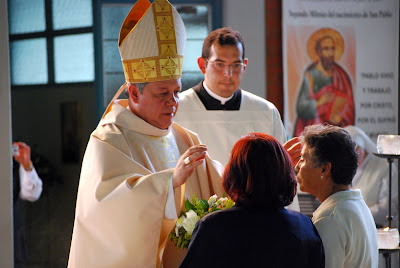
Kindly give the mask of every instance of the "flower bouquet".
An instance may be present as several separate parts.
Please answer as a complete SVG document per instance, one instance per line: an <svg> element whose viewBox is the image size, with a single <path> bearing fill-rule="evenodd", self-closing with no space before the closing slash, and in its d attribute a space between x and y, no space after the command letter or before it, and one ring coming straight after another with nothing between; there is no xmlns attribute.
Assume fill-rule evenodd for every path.
<svg viewBox="0 0 400 268"><path fill-rule="evenodd" d="M211 196L208 201L204 199L199 199L195 197L195 194L193 194L192 200L187 199L185 203L185 211L182 211L176 223L174 231L173 229L168 237L174 244L178 248L188 248L188 246L192 237L192 234L196 224L201 218L210 213L219 210L232 207L235 204L233 200L227 197L223 197L219 198L215 195Z"/></svg>

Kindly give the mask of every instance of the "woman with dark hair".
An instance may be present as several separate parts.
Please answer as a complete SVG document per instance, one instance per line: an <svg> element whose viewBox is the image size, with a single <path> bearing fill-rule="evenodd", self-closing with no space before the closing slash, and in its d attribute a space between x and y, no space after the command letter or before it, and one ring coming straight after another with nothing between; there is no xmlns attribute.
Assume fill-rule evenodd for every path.
<svg viewBox="0 0 400 268"><path fill-rule="evenodd" d="M223 185L226 192L236 203L234 207L209 214L201 219L196 225L187 254L180 267L308 267L324 267L325 260L322 242L316 229L309 218L297 212L285 209L293 200L296 193L297 184L289 155L276 139L271 136L261 133L251 133L241 138L234 146L223 176Z"/></svg>
<svg viewBox="0 0 400 268"><path fill-rule="evenodd" d="M371 213L363 198L360 189L352 190L350 186L357 169L358 160L354 142L348 132L342 128L336 126L319 124L306 127L299 138L303 146L300 159L295 168L301 191L310 193L318 198L321 204L313 214L313 221L322 239L324 245L326 258L326 267L333 268L351 268L355 267L372 268L378 267L378 248L376 227Z"/></svg>

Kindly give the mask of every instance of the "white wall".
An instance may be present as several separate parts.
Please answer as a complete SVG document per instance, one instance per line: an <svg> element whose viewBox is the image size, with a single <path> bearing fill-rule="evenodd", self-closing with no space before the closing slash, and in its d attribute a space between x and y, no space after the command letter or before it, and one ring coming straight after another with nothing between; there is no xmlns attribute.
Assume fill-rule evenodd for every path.
<svg viewBox="0 0 400 268"><path fill-rule="evenodd" d="M240 0L223 0L223 8L222 12L223 18L223 26L229 26L240 32L244 40L246 49L245 52L249 62L241 86L245 90L249 91L261 97L266 98L266 68L265 63L266 59L265 44L265 20L264 16L265 12L265 7L264 0L250 0L246 1Z"/></svg>
<svg viewBox="0 0 400 268"><path fill-rule="evenodd" d="M0 41L0 69L1 69L0 76L0 124L1 128L0 135L0 172L1 176L0 181L0 248L0 267L12 267L13 260L12 241L12 201L11 164L12 164L10 148L11 142L11 117L10 94L9 63L8 40L7 1L0 1Z"/></svg>

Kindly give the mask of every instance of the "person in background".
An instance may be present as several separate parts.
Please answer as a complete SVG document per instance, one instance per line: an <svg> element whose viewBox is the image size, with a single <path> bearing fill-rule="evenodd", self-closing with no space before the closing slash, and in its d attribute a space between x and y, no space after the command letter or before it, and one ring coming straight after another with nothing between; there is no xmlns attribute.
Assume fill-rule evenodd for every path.
<svg viewBox="0 0 400 268"><path fill-rule="evenodd" d="M14 150L13 153L14 164L13 173L13 216L14 238L14 267L19 268L24 267L25 263L28 259L28 253L25 238L24 227L21 220L19 209L19 204L22 200L31 202L35 202L40 198L42 191L42 181L38 175L31 161L31 150L29 146L23 142L14 142L13 145Z"/></svg>
<svg viewBox="0 0 400 268"><path fill-rule="evenodd" d="M173 248L165 249L167 238L187 197L191 198L195 192L196 197L207 199L214 194L222 197L223 191L221 179L222 166L208 157L206 145L201 144L198 135L172 122L178 108L184 48L186 39L184 24L179 14L167 0L156 0L151 3L147 0L139 0L134 5L122 24L118 44L126 81L114 97L95 130L91 134L83 160L76 205L75 221L70 251L68 267L141 267L174 267L164 262L164 258L174 259L179 258ZM129 99L117 99L123 90L127 93Z"/></svg>
<svg viewBox="0 0 400 268"><path fill-rule="evenodd" d="M323 243L311 219L298 212L285 209L293 200L296 193L297 183L289 155L276 139L264 133L250 133L241 138L234 146L223 176L223 185L226 192L235 202L234 207L211 213L197 221L187 253L180 267L280 267L284 268L295 267L311 268L316 267L324 267L325 263Z"/></svg>
<svg viewBox="0 0 400 268"><path fill-rule="evenodd" d="M224 27L212 31L203 42L202 53L197 62L200 70L204 75L204 80L192 88L186 90L180 94L180 100L179 111L174 119L175 122L199 134L202 140L208 147L210 156L224 165L228 163L230 150L239 138L250 132L260 132L268 134L277 139L290 153L294 166L300 153L300 147L291 147L296 141L290 141L284 144L287 140L286 132L278 110L272 103L239 87L245 73L248 60L245 56L245 46L243 38L239 32L229 27ZM299 211L297 195L289 208Z"/></svg>
<svg viewBox="0 0 400 268"><path fill-rule="evenodd" d="M360 190L352 190L350 186L357 169L358 162L355 144L346 130L337 126L317 124L305 127L299 138L302 144L301 157L296 166L297 178L301 191L310 193L318 198L321 204L313 214L312 220L322 239L325 250L326 268L352 268L356 267L373 268L378 267L378 251L377 232L372 215L364 200Z"/></svg>
<svg viewBox="0 0 400 268"><path fill-rule="evenodd" d="M361 190L365 202L370 209L376 224L379 227L384 227L388 226L387 215L388 215L389 189L389 165L386 159L380 158L372 154L376 152L376 145L360 127L352 126L347 126L343 129L347 130L356 144L356 148L358 155L358 167L357 172L352 182L352 188ZM391 208L392 216L394 216L391 227L397 226L397 217L398 191L397 183L398 179L397 167L392 163L392 199Z"/></svg>

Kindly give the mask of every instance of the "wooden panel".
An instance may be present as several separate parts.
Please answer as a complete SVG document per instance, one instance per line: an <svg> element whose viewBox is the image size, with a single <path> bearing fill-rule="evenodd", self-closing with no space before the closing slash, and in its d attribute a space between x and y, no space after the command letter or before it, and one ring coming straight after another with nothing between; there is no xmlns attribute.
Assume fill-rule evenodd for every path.
<svg viewBox="0 0 400 268"><path fill-rule="evenodd" d="M283 95L283 80L282 57L282 11L281 0L265 0L265 17L266 39L266 75L267 81L266 94L266 98L274 104L279 111L282 118L284 118Z"/></svg>

